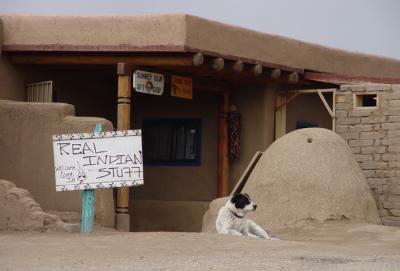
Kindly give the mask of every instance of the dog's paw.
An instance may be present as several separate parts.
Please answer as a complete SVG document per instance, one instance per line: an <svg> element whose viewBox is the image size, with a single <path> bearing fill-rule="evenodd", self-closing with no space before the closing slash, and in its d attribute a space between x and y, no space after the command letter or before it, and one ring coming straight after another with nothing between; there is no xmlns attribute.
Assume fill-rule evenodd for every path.
<svg viewBox="0 0 400 271"><path fill-rule="evenodd" d="M250 233L249 232L248 236L254 238L262 238L258 236Z"/></svg>
<svg viewBox="0 0 400 271"><path fill-rule="evenodd" d="M269 237L268 240L281 240L281 239L274 237Z"/></svg>
<svg viewBox="0 0 400 271"><path fill-rule="evenodd" d="M237 231L233 230L229 230L221 232L223 234L230 235L234 235L239 236L243 235L243 234Z"/></svg>

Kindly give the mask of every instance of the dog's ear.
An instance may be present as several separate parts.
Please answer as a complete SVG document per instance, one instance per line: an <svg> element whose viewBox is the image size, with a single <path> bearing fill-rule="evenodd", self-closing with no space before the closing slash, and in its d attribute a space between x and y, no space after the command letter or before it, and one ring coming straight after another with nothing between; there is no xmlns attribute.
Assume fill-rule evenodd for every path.
<svg viewBox="0 0 400 271"><path fill-rule="evenodd" d="M241 194L238 193L234 194L234 195L230 200L232 204L235 204L238 200L240 195Z"/></svg>
<svg viewBox="0 0 400 271"><path fill-rule="evenodd" d="M231 203L235 205L236 208L241 209L245 207L246 205L250 203L250 201L248 197L243 195L244 194L235 194L231 199Z"/></svg>

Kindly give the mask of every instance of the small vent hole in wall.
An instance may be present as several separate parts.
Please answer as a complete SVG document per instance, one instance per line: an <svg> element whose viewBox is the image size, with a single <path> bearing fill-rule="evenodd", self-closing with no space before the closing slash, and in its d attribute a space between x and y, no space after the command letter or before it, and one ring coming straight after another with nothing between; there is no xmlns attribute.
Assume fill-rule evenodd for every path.
<svg viewBox="0 0 400 271"><path fill-rule="evenodd" d="M377 107L377 94L375 93L373 94L357 94L356 97L356 107L366 107L368 108Z"/></svg>

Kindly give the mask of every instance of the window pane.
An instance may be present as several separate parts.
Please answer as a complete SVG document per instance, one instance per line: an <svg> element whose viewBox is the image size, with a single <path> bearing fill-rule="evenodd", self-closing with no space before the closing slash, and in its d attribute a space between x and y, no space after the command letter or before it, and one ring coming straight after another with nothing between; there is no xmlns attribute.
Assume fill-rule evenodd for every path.
<svg viewBox="0 0 400 271"><path fill-rule="evenodd" d="M196 131L193 127L186 130L186 139L185 154L185 158L191 160L197 159L196 158Z"/></svg>
<svg viewBox="0 0 400 271"><path fill-rule="evenodd" d="M183 125L177 125L175 131L175 159L178 160L184 160L185 158L185 126Z"/></svg>
<svg viewBox="0 0 400 271"><path fill-rule="evenodd" d="M201 123L199 119L158 119L154 120L143 120L143 145L145 163L154 163L158 165L179 164L197 165L200 164L200 125Z"/></svg>
<svg viewBox="0 0 400 271"><path fill-rule="evenodd" d="M159 123L159 124L155 123L153 124L145 125L144 140L144 156L147 161L160 160L169 161L171 153L171 148L170 144L171 140L171 129L170 125L166 124Z"/></svg>
<svg viewBox="0 0 400 271"><path fill-rule="evenodd" d="M365 107L375 107L376 105L376 98L377 100L376 96L378 95L375 94L373 95L363 95L362 98L362 106Z"/></svg>

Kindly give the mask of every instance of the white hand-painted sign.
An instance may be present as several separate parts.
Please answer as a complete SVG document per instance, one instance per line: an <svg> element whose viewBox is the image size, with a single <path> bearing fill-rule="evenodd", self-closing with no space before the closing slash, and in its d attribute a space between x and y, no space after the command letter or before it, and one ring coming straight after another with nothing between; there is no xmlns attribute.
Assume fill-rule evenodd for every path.
<svg viewBox="0 0 400 271"><path fill-rule="evenodd" d="M137 69L133 75L133 88L138 92L150 94L155 95L162 95L164 90L164 76L161 74L154 73L138 70Z"/></svg>
<svg viewBox="0 0 400 271"><path fill-rule="evenodd" d="M143 184L143 158L142 151L141 130L130 130L125 131L94 133L66 134L53 136L54 168L55 168L56 190L61 191L90 189L134 186Z"/></svg>

